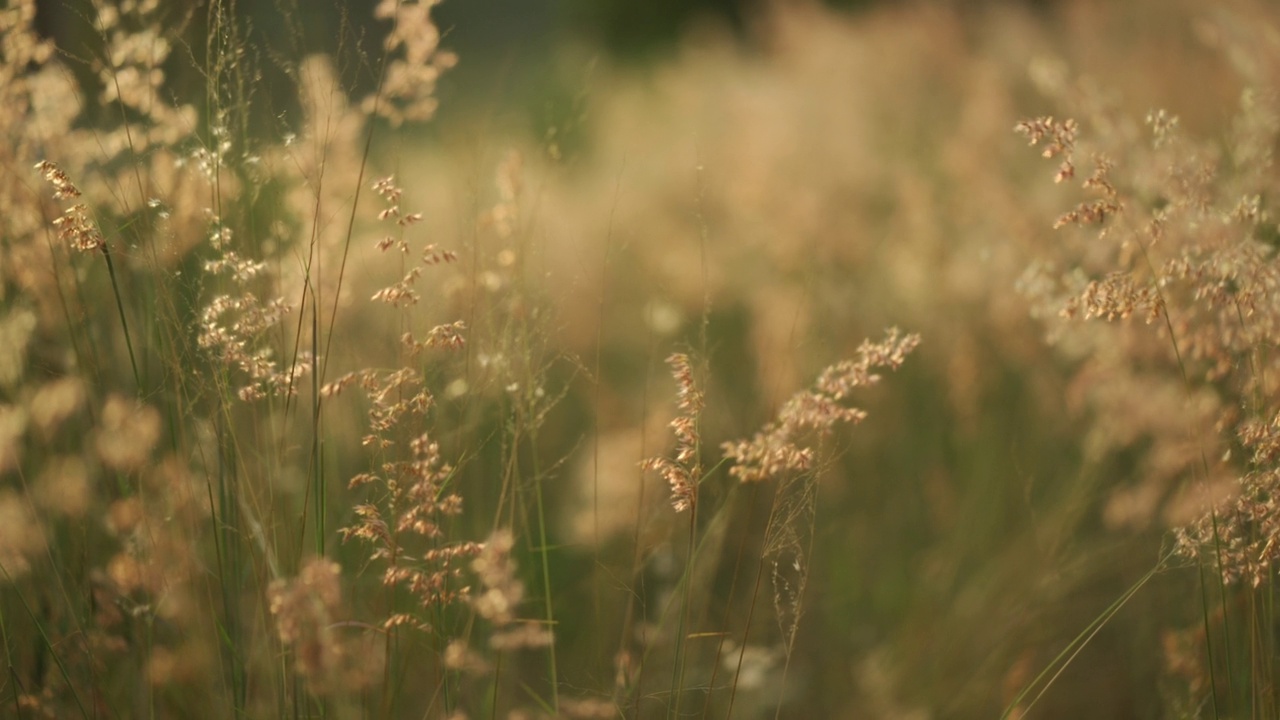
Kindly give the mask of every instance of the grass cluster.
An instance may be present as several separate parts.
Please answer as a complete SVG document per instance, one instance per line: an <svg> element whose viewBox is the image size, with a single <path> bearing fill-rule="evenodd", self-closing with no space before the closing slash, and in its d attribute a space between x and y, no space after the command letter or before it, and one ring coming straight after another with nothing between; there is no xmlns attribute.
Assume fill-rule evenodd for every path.
<svg viewBox="0 0 1280 720"><path fill-rule="evenodd" d="M842 15L803 3L762 6L746 41L700 27L668 59L641 70L580 61L570 46L532 132L504 127L509 110L437 119L437 83L458 61L432 20L430 0L379 0L373 41L352 20L322 55L263 48L230 3L96 2L82 17L83 47L57 47L35 31L35 0L9 0L0 11L0 636L5 664L0 715L16 717L650 718L655 717L1271 717L1280 712L1275 588L1280 547L1280 314L1275 151L1280 134L1280 16L1267 4L1081 0L1034 11L1020 5L927 4ZM288 77L290 98L264 82Z"/></svg>

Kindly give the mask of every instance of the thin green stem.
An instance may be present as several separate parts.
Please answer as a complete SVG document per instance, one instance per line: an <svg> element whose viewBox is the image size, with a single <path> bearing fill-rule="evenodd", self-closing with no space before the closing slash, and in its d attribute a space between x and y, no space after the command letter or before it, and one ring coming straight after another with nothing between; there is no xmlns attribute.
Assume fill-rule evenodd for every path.
<svg viewBox="0 0 1280 720"><path fill-rule="evenodd" d="M15 589L15 593L23 607L26 611L44 644L45 649L53 659L58 668L63 680L67 683L67 687L82 717L88 718L89 714L76 689L76 684L72 679L70 673L57 651L56 647L49 637L41 620L34 612L21 592ZM9 585L14 587L14 581L7 568L0 564L0 571Z"/></svg>
<svg viewBox="0 0 1280 720"><path fill-rule="evenodd" d="M1224 566L1222 545L1216 505L1211 504L1209 509L1216 564L1215 573L1222 604L1223 639L1228 688L1227 709L1230 714L1234 702L1231 639L1230 627L1227 609L1228 594L1222 570ZM1160 305L1160 313L1170 340L1184 388L1189 397L1192 392L1191 381L1168 310L1168 304L1160 283L1152 282ZM1202 592L1202 600L1209 670L1212 678L1214 663L1208 617L1208 595ZM1160 277L1152 261L1146 244L1139 239L1136 243L1147 268L1153 278ZM1202 441L1199 446L1199 456L1203 482L1209 477L1209 465ZM1214 696L1215 717L1218 717L1216 682L1211 682L1211 692ZM1130 232L1137 235L1130 226ZM1197 435L1197 440L1204 440ZM1203 591L1203 576L1201 579Z"/></svg>
<svg viewBox="0 0 1280 720"><path fill-rule="evenodd" d="M136 387L136 393L143 394L144 390L133 345L131 339L127 318L123 303L122 296L111 254L108 246L104 241L101 248L107 267L116 307L121 324L124 338Z"/></svg>
<svg viewBox="0 0 1280 720"><path fill-rule="evenodd" d="M698 502L696 498L689 509L688 538L688 547L680 616L677 628L672 684L672 701L668 707L668 717L679 717L684 684L684 675L687 665L688 641L687 636L690 631L690 615L693 599L692 595L693 579L696 560L696 538ZM697 481L695 476L690 482Z"/></svg>
<svg viewBox="0 0 1280 720"><path fill-rule="evenodd" d="M1017 711L1019 717L1026 717L1029 712L1080 653L1106 624L1157 574L1162 570L1166 558L1162 558L1158 563L1092 621L1031 681L1014 698L1001 715L1001 720L1009 718ZM1020 705L1025 697L1036 687L1040 689L1026 706Z"/></svg>
<svg viewBox="0 0 1280 720"><path fill-rule="evenodd" d="M531 451L533 460L534 481L537 516L537 529L539 536L543 593L543 598L548 628L554 630L556 623L551 588L550 563L546 516L544 505L543 477L539 474L536 435L530 438ZM559 685L557 672L556 645L553 641L548 647L550 663L549 672L552 694L552 706L558 714L559 704Z"/></svg>
<svg viewBox="0 0 1280 720"><path fill-rule="evenodd" d="M725 716L726 720L731 719L736 697L736 692L740 679L752 623L764 574L765 558L762 552L757 565L757 571L752 591L747 617L745 622L731 689L729 703ZM781 489L781 482L775 486L775 491L764 533L766 538L770 535L777 517L777 512L779 505L779 493Z"/></svg>

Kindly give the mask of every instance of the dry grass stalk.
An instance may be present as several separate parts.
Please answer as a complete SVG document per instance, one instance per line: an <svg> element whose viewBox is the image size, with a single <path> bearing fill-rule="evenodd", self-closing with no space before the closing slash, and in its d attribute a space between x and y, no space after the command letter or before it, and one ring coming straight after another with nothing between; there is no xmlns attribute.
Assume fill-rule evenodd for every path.
<svg viewBox="0 0 1280 720"><path fill-rule="evenodd" d="M694 379L689 357L682 353L675 353L667 358L667 362L677 383L677 406L681 413L669 424L676 437L675 459L656 457L644 460L640 466L646 470L656 470L671 487L671 503L676 512L694 509L696 503L698 486L701 480L700 439L698 429L698 418L704 406L704 398Z"/></svg>
<svg viewBox="0 0 1280 720"><path fill-rule="evenodd" d="M799 443L806 433L828 436L839 423L860 423L867 413L842 404L855 389L877 385L882 377L872 371L879 368L897 369L920 342L919 335L902 333L895 328L888 331L886 338L877 344L866 341L859 347L857 359L843 361L825 369L811 389L796 394L783 405L776 418L750 439L725 443L722 447L725 457L735 463L729 473L743 482L757 482L809 470L814 460L813 447L802 447Z"/></svg>

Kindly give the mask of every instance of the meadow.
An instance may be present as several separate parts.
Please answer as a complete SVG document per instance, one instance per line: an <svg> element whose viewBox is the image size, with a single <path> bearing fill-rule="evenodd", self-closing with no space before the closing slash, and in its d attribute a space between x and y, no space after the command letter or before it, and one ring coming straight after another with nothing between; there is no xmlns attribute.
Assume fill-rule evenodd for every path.
<svg viewBox="0 0 1280 720"><path fill-rule="evenodd" d="M1276 587L1280 540L1280 227L1268 204L1280 196L1280 11L1261 1L892 2L843 13L811 2L762 2L741 32L694 22L675 45L639 63L569 40L511 96L440 93L466 66L424 0L353 3L323 47L268 45L231 3L97 2L76 17L80 42L57 45L37 30L35 0L7 0L0 12L0 636L0 716L20 718L1250 718L1280 715ZM279 2L280 27L303 23L297 3Z"/></svg>

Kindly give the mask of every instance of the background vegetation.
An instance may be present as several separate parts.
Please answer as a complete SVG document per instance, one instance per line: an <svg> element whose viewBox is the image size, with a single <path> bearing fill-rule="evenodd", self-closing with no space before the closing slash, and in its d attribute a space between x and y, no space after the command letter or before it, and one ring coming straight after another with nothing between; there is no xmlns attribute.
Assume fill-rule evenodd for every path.
<svg viewBox="0 0 1280 720"><path fill-rule="evenodd" d="M536 72L517 54L470 59L449 42L474 31L426 3L385 1L318 19L288 1L243 12L220 1L189 8L143 0L51 10L12 0L0 12L0 598L5 667L0 713L17 717L1270 717L1277 712L1275 584L1280 314L1274 152L1280 127L1275 9L1264 3L898 3L846 13L811 2L734 6L731 22L678 22L642 64L571 35L541 42Z"/></svg>

